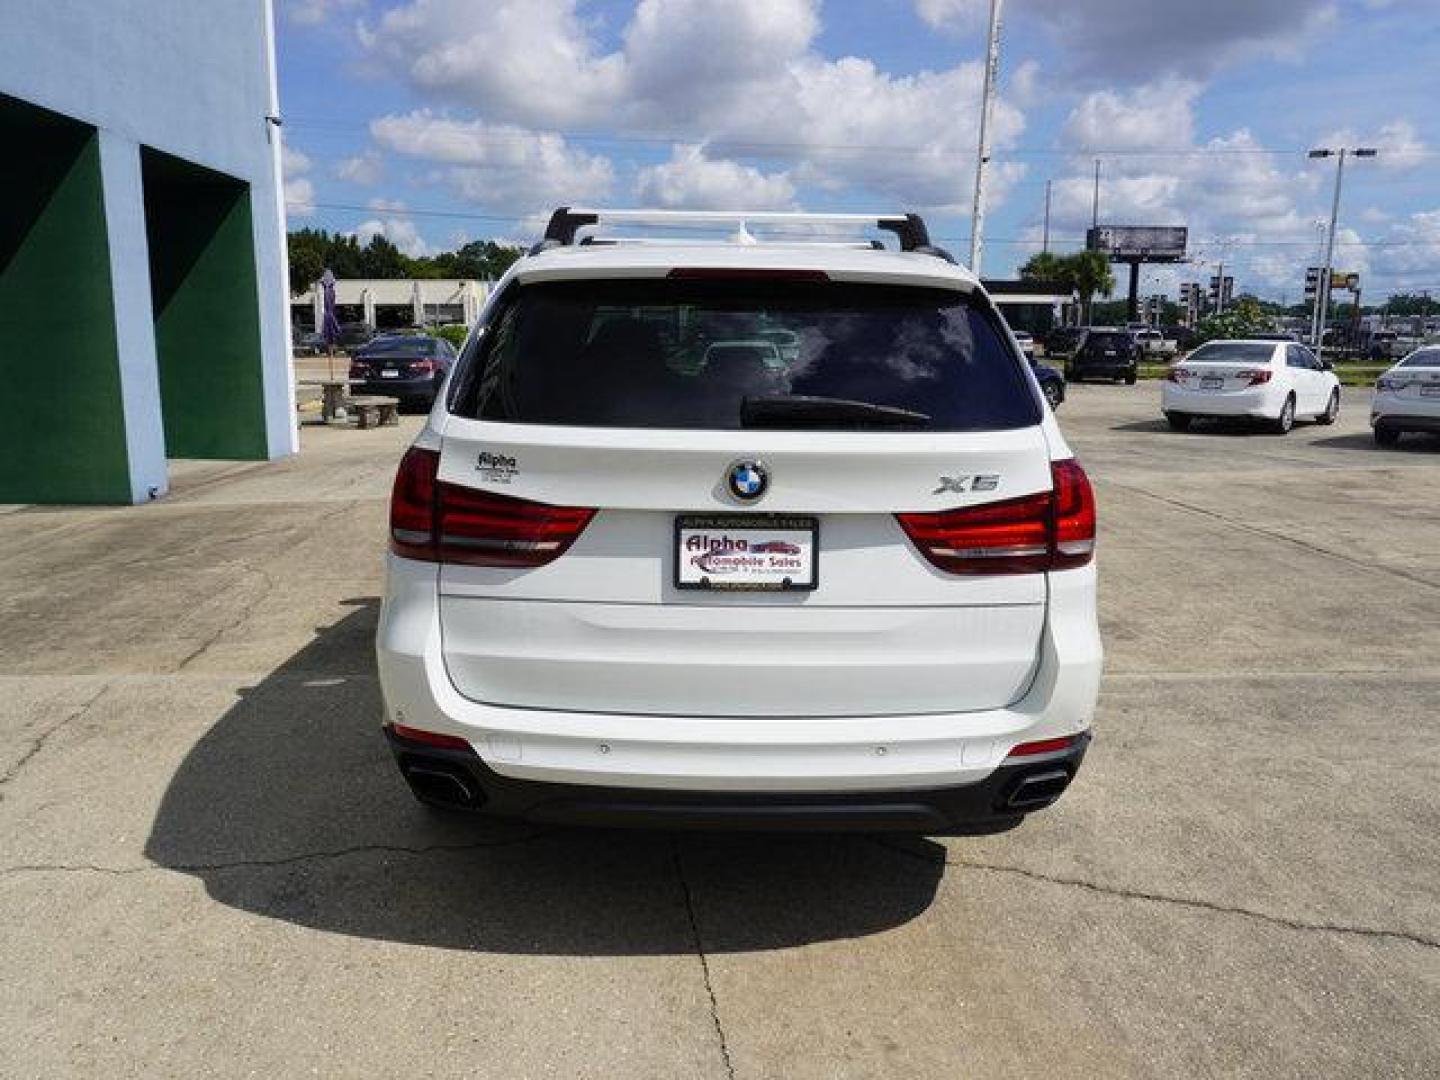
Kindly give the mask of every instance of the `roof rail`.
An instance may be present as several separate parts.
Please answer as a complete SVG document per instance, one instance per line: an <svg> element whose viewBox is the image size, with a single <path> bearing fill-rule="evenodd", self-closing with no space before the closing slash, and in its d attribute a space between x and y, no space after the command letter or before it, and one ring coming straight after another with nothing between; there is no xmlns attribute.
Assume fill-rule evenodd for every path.
<svg viewBox="0 0 1440 1080"><path fill-rule="evenodd" d="M845 225L874 228L895 233L902 251L929 254L955 262L948 252L931 245L927 227L922 217L914 213L887 215L844 213L812 213L765 211L689 211L646 209L588 209L561 207L552 213L543 239L530 250L533 254L556 247L575 245L581 228L604 223L638 223L665 226L700 225L735 225L742 232L749 223L761 225Z"/></svg>

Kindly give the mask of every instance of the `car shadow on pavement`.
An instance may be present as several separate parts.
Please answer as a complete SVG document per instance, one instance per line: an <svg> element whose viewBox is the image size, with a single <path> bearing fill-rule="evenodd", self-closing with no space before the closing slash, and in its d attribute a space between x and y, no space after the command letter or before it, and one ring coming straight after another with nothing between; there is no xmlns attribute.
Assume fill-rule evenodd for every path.
<svg viewBox="0 0 1440 1080"><path fill-rule="evenodd" d="M412 801L379 731L381 704L372 650L379 602L366 598L258 685L248 689L191 750L168 785L145 849L156 864L200 878L211 897L234 908L320 930L386 941L491 952L576 955L632 955L763 950L873 934L908 922L930 906L943 870L943 848L922 840L922 858L861 837L667 833L543 828L431 813Z"/></svg>
<svg viewBox="0 0 1440 1080"><path fill-rule="evenodd" d="M1210 419L1198 421L1185 431L1174 430L1164 418L1154 420L1134 421L1111 425L1109 430L1120 432L1152 432L1180 438L1197 435L1253 435L1266 432L1265 426L1259 422L1241 419Z"/></svg>
<svg viewBox="0 0 1440 1080"><path fill-rule="evenodd" d="M1406 434L1394 445L1381 447L1376 444L1372 434L1368 432L1333 436L1314 440L1312 445L1326 448L1371 450L1377 453L1386 454L1409 452L1414 453L1435 453L1440 450L1440 436L1422 433Z"/></svg>

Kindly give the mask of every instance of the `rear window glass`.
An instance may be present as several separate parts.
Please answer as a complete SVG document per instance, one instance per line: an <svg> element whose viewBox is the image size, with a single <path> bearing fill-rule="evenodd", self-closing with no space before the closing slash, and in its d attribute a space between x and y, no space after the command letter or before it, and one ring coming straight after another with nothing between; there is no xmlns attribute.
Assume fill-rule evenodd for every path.
<svg viewBox="0 0 1440 1080"><path fill-rule="evenodd" d="M1186 358L1186 363L1232 363L1262 364L1270 362L1276 347L1272 344L1249 342L1229 342L1227 343L1208 343L1199 347Z"/></svg>
<svg viewBox="0 0 1440 1080"><path fill-rule="evenodd" d="M366 354L387 355L431 356L434 351L433 339L418 337L407 337L381 338L372 341L364 346L363 350Z"/></svg>
<svg viewBox="0 0 1440 1080"><path fill-rule="evenodd" d="M1128 346L1133 339L1128 333L1092 333L1087 334L1086 341L1088 345L1112 348Z"/></svg>
<svg viewBox="0 0 1440 1080"><path fill-rule="evenodd" d="M544 283L518 287L494 317L461 371L451 408L460 416L509 422L588 426L718 429L863 429L946 431L1012 429L1040 423L1039 407L1017 357L1004 341L993 316L952 290L819 282L649 279Z"/></svg>
<svg viewBox="0 0 1440 1080"><path fill-rule="evenodd" d="M1419 350L1407 357L1401 362L1401 366L1410 367L1440 367L1440 348L1428 348Z"/></svg>

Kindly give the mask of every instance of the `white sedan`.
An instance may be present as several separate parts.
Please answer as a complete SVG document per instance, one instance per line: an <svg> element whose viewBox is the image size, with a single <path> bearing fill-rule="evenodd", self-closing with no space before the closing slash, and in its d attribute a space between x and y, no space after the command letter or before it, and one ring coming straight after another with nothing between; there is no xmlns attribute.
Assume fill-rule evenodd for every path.
<svg viewBox="0 0 1440 1080"><path fill-rule="evenodd" d="M1379 377L1371 407L1371 421L1375 442L1380 445L1393 445L1403 432L1425 432L1440 433L1440 346L1428 346L1415 350Z"/></svg>
<svg viewBox="0 0 1440 1080"><path fill-rule="evenodd" d="M1186 430L1195 418L1240 418L1264 421L1274 433L1287 434L1297 418L1311 418L1322 424L1334 424L1340 405L1340 382L1331 369L1304 346L1291 342L1268 340L1218 340L1205 343L1169 369L1162 392L1162 411L1173 429Z"/></svg>

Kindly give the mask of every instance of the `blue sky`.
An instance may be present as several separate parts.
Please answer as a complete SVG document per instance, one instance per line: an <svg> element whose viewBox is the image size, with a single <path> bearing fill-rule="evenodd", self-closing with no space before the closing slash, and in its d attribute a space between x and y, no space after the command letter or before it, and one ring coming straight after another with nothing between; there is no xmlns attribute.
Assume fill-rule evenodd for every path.
<svg viewBox="0 0 1440 1080"><path fill-rule="evenodd" d="M987 0L279 0L280 71L292 227L310 224L367 236L382 231L411 253L442 250L472 238L532 239L549 209L563 203L708 208L922 210L936 234L963 256L968 247ZM1168 291L1223 261L1240 288L1294 301L1328 213L1335 164L1306 160L1314 145L1377 145L1380 157L1347 167L1336 264L1362 273L1367 294L1440 289L1440 75L1440 6L1428 0L1209 0L1201 5L1142 0L1006 0L984 273L1003 276L1039 248L1046 181L1052 181L1052 248L1076 249L1090 220L1093 160L1101 159L1101 223L1188 226L1199 266L1147 270L1146 287Z"/></svg>

